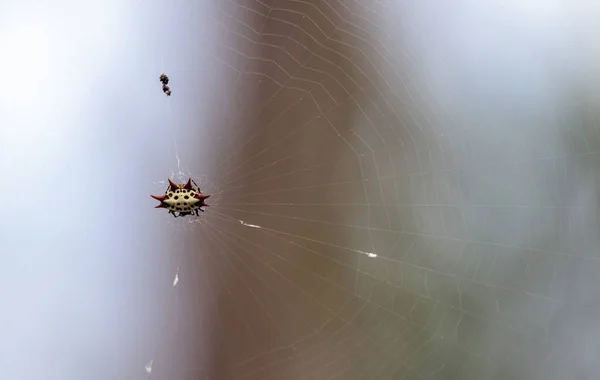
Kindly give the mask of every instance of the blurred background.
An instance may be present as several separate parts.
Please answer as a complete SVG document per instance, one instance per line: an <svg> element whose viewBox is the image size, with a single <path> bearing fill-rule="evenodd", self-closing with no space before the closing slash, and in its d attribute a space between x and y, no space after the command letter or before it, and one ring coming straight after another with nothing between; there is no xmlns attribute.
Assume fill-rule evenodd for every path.
<svg viewBox="0 0 600 380"><path fill-rule="evenodd" d="M108 0L101 2L10 0L0 3L0 196L3 201L0 223L0 378L28 380L114 379L227 380L599 379L600 375L600 219L598 198L600 187L600 5L592 1L541 0L515 1L217 0L212 1ZM211 206L198 217L175 219L148 196L165 192L167 178L184 183L189 176L197 181ZM169 74L172 97L164 96L159 79L161 72Z"/></svg>

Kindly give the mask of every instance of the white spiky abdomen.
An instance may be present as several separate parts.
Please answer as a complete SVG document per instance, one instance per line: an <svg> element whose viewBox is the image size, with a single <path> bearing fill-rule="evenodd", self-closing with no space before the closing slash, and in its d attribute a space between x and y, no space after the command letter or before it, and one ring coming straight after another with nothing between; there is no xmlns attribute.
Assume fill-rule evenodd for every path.
<svg viewBox="0 0 600 380"><path fill-rule="evenodd" d="M193 190L181 189L171 190L166 193L166 198L163 202L167 207L170 211L188 212L199 209L202 203L200 199L197 198L197 192Z"/></svg>

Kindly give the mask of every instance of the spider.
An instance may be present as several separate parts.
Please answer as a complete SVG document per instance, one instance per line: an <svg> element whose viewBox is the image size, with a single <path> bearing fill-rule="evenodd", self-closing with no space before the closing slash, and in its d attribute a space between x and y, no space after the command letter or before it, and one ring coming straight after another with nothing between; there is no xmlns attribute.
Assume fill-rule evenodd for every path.
<svg viewBox="0 0 600 380"><path fill-rule="evenodd" d="M194 215L199 216L198 210L204 212L203 207L210 207L204 201L211 196L209 195L202 194L198 185L190 177L186 184L175 184L169 179L169 185L163 196L159 196L151 195L151 197L162 202L154 208L166 208L175 217L181 217L196 214Z"/></svg>

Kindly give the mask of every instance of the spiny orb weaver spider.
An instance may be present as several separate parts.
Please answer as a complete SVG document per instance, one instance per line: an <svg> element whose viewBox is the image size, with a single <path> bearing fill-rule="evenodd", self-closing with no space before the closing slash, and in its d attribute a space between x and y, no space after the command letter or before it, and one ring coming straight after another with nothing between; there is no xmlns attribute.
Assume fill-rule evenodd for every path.
<svg viewBox="0 0 600 380"><path fill-rule="evenodd" d="M198 185L190 177L186 184L175 184L169 179L169 185L163 196L159 196L151 195L151 197L162 202L154 208L166 208L175 217L185 216L195 214L199 216L198 211L205 211L200 207L210 207L204 201L211 196L209 195L202 194Z"/></svg>

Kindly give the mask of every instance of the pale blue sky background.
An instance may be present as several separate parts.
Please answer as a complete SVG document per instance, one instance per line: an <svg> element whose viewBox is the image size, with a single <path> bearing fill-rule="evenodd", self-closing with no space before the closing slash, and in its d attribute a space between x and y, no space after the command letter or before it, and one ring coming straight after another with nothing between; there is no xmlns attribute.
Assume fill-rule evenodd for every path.
<svg viewBox="0 0 600 380"><path fill-rule="evenodd" d="M186 96L198 99L206 94L202 82L211 69L204 63L210 35L201 29L208 12L199 12L200 3L155 1L6 1L0 3L0 68L3 89L0 94L0 193L4 204L0 220L0 377L4 379L76 379L137 378L157 346L154 330L161 311L160 293L173 278L159 278L165 265L170 265L163 219L158 218L148 194L158 189L152 183L164 179L176 167L173 134L180 140L180 156L188 163L209 146L201 141L204 110L180 100ZM172 78L173 97L170 115L158 79L162 67Z"/></svg>

